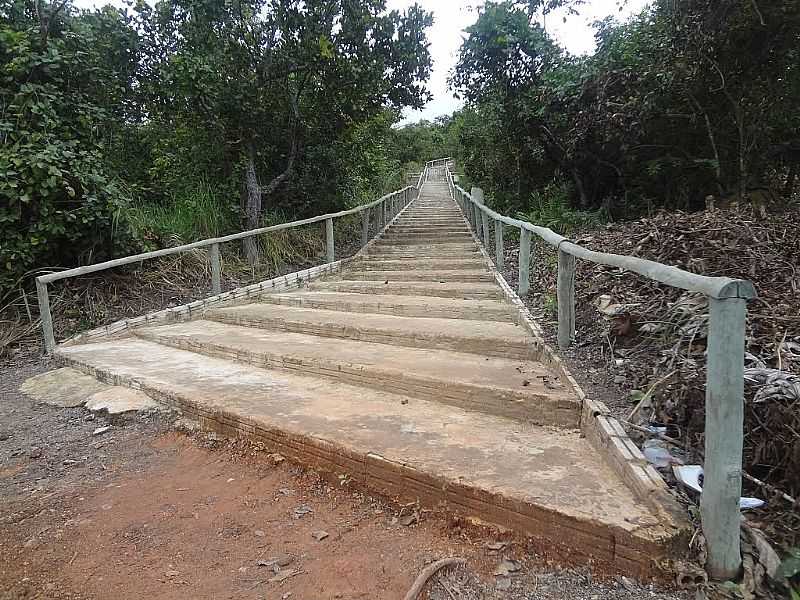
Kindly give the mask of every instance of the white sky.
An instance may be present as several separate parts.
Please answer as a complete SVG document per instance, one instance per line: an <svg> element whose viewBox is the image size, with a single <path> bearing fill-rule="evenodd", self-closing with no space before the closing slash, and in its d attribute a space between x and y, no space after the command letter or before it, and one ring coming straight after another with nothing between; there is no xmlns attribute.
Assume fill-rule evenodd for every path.
<svg viewBox="0 0 800 600"><path fill-rule="evenodd" d="M420 111L408 111L404 116L405 123L426 119L430 120L441 115L450 114L462 105L447 89L447 76L456 63L464 29L477 19L477 8L483 4L483 0L387 0L387 8L402 10L416 2L426 10L434 13L434 24L427 34L431 44L430 49L434 63L429 88L435 97ZM556 11L547 15L546 24L548 31L561 45L574 54L585 54L593 51L595 46L591 22L614 14L621 21L642 10L651 0L585 0L585 4L579 7L579 15L569 15L564 11ZM74 6L81 8L90 8L107 4L124 7L124 0L74 0Z"/></svg>

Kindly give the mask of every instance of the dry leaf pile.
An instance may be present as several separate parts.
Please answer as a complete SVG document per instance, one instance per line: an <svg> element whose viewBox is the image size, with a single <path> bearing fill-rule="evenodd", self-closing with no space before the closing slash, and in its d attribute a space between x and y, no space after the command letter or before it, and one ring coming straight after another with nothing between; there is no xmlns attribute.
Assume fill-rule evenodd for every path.
<svg viewBox="0 0 800 600"><path fill-rule="evenodd" d="M755 286L759 297L749 304L746 335L745 412L745 471L795 497L800 496L800 208L765 216L748 207L728 210L709 210L693 214L666 212L631 222L612 224L577 238L581 244L594 250L638 256L706 275L749 279ZM620 384L632 391L632 404L646 400L635 418L640 423L667 426L671 435L696 452L695 461L702 455L705 409L705 355L709 311L705 297L664 286L629 272L580 261L575 282L578 306L576 345L589 347ZM800 517L796 508L779 499L772 500L768 490L750 486L747 493L767 499L773 537L790 546L800 543ZM555 309L555 266L552 249L536 246L534 260L536 279L532 291L548 290L540 299L540 307Z"/></svg>

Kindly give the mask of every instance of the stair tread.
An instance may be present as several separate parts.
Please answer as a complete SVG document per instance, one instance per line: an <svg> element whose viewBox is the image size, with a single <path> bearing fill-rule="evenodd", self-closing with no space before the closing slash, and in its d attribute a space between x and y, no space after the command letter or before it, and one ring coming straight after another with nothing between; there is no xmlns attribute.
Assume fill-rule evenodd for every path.
<svg viewBox="0 0 800 600"><path fill-rule="evenodd" d="M310 289L333 289L341 285L345 285L355 288L362 288L366 290L383 289L390 291L394 288L400 287L404 289L417 289L421 291L432 289L439 289L457 292L502 292L495 282L459 282L399 281L385 283L381 281L348 280L345 273L343 279L332 279L311 282Z"/></svg>
<svg viewBox="0 0 800 600"><path fill-rule="evenodd" d="M365 313L355 313L287 306L274 304L255 303L251 304L209 310L206 314L211 318L220 315L255 320L264 318L350 328L355 330L372 329L395 333L423 334L430 336L448 336L453 338L494 340L503 339L532 344L533 339L521 326L511 323L502 323L489 321L422 317L410 317Z"/></svg>
<svg viewBox="0 0 800 600"><path fill-rule="evenodd" d="M658 520L640 503L579 433L523 424L512 420L344 384L332 384L329 380L262 369L175 349L139 339L131 338L57 349L58 356L72 364L118 378L122 384L135 385L163 400L167 396L183 405L239 419L253 426L302 439L330 444L349 460L373 455L456 484L476 488L493 497L503 496L552 510L589 524L598 523L635 535L647 524L656 529Z"/></svg>
<svg viewBox="0 0 800 600"><path fill-rule="evenodd" d="M463 319L459 314L463 312L468 313L470 319L475 315L480 315L482 320L498 322L498 315L502 315L502 322L516 322L516 308L505 302L493 299L470 299L429 296L397 295L382 293L358 293L309 289L304 291L273 293L265 294L262 298L262 302L269 303L314 306L321 308L350 312L356 309L359 313L396 314L396 310L412 310L422 312L424 316L432 316L443 318Z"/></svg>
<svg viewBox="0 0 800 600"><path fill-rule="evenodd" d="M302 360L351 365L379 371L398 371L448 383L463 383L495 389L512 391L521 396L537 397L544 395L558 401L574 402L576 412L580 406L576 396L557 381L547 367L537 362L488 357L437 349L414 348L362 341L333 338L283 331L273 331L205 320L187 322L137 330L136 334L155 341L171 338L191 339L192 344L217 346L241 351L287 357ZM542 378L547 378L549 384L545 384Z"/></svg>

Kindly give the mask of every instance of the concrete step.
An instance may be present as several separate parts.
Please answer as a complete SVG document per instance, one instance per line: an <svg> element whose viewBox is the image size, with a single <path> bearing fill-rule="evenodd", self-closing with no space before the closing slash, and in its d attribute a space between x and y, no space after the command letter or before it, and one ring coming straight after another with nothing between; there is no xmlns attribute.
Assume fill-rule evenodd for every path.
<svg viewBox="0 0 800 600"><path fill-rule="evenodd" d="M425 282L381 281L354 281L342 279L336 280L315 281L310 284L309 289L317 291L328 291L352 293L392 295L429 296L448 298L471 299L475 300L486 299L502 300L505 296L499 286L494 283Z"/></svg>
<svg viewBox="0 0 800 600"><path fill-rule="evenodd" d="M389 233L409 234L422 233L431 233L438 232L444 235L456 233L457 234L470 233L470 230L465 226L458 225L448 226L439 226L435 225L429 226L403 225L394 225L390 228Z"/></svg>
<svg viewBox="0 0 800 600"><path fill-rule="evenodd" d="M414 348L244 327L211 321L198 321L135 330L136 336L168 346L269 369L278 369L327 378L331 380L405 395L536 424L570 428L579 428L580 402L541 362L519 361L442 350Z"/></svg>
<svg viewBox="0 0 800 600"><path fill-rule="evenodd" d="M362 257L350 264L353 270L369 270L402 271L414 268L426 270L480 270L488 271L488 267L482 258L468 259L461 258L416 260L402 259L395 260L389 259L377 259L369 257Z"/></svg>
<svg viewBox="0 0 800 600"><path fill-rule="evenodd" d="M413 317L424 317L458 319L477 319L495 322L518 323L518 310L512 304L494 300L469 300L433 297L385 295L379 294L345 293L315 291L300 291L291 293L273 293L262 295L261 302L308 308Z"/></svg>
<svg viewBox="0 0 800 600"><path fill-rule="evenodd" d="M480 270L424 270L417 265L406 264L407 270L354 270L357 266L347 271L344 276L349 280L396 281L430 281L443 283L448 282L496 282L493 274L486 269Z"/></svg>
<svg viewBox="0 0 800 600"><path fill-rule="evenodd" d="M462 249L474 250L476 247L473 237L465 234L457 237L441 237L434 234L418 234L408 235L396 234L389 232L381 238L380 245L404 246L427 246L431 245L448 247L450 249L458 248Z"/></svg>
<svg viewBox="0 0 800 600"><path fill-rule="evenodd" d="M208 310L203 314L206 319L236 325L345 339L412 347L454 351L519 360L538 360L540 356L540 342L521 327L515 324L492 321L451 319L423 317L419 318L313 309L262 303Z"/></svg>
<svg viewBox="0 0 800 600"><path fill-rule="evenodd" d="M596 570L642 576L652 575L654 561L663 556L674 534L666 531L646 506L633 495L587 441L575 433L528 425L476 412L344 384L331 385L330 380L255 368L155 344L141 339L130 338L58 349L57 359L104 380L139 389L159 401L173 405L220 434L254 438L293 461L326 473L333 479L346 474L351 486L384 496L510 527L556 556L571 556L576 563L592 561Z"/></svg>
<svg viewBox="0 0 800 600"><path fill-rule="evenodd" d="M386 233L384 237L388 236L404 238L433 238L447 240L455 243L457 242L472 241L472 235L470 231L465 228L460 228L456 231L451 228L445 230L441 227L436 226L425 228L416 227L414 231L408 231L398 227L392 226Z"/></svg>
<svg viewBox="0 0 800 600"><path fill-rule="evenodd" d="M399 247L392 249L388 246L381 247L376 245L371 248L364 256L371 260L440 260L463 259L476 261L483 260L483 255L477 250L469 252L438 251L434 248L420 251L410 250Z"/></svg>
<svg viewBox="0 0 800 600"><path fill-rule="evenodd" d="M437 230L442 228L447 229L459 229L460 231L469 230L466 222L461 218L457 219L437 220L418 219L397 221L393 223L392 228L396 227L401 228L408 227L415 228L432 229Z"/></svg>
<svg viewBox="0 0 800 600"><path fill-rule="evenodd" d="M479 254L477 244L474 243L466 244L401 244L396 245L381 240L372 246L369 250L370 255L378 253L400 253L404 255L415 256L448 256L465 257L469 258L471 254Z"/></svg>

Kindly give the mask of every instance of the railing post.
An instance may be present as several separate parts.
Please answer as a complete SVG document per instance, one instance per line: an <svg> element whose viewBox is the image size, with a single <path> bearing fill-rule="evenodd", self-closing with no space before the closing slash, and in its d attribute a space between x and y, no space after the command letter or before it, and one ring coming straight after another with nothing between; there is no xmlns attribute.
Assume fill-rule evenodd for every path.
<svg viewBox="0 0 800 600"><path fill-rule="evenodd" d="M218 243L211 244L210 252L211 274L211 286L213 295L217 295L221 293L221 266L220 249Z"/></svg>
<svg viewBox="0 0 800 600"><path fill-rule="evenodd" d="M530 258L530 254L531 232L524 228L520 230L520 240L518 274L518 296L523 297L528 294L530 285L529 280Z"/></svg>
<svg viewBox="0 0 800 600"><path fill-rule="evenodd" d="M47 283L42 282L37 278L36 283L37 295L44 342L45 353L49 355L53 354L55 347L55 341L52 318L47 287Z"/></svg>
<svg viewBox="0 0 800 600"><path fill-rule="evenodd" d="M474 186L471 189L471 196L474 202L472 203L473 213L473 224L477 237L480 238L481 234L482 220L481 216L482 212L478 205L482 205L484 202L484 193L482 189Z"/></svg>
<svg viewBox="0 0 800 600"><path fill-rule="evenodd" d="M326 221L326 254L327 262L330 263L335 262L334 230L332 218L328 218Z"/></svg>
<svg viewBox="0 0 800 600"><path fill-rule="evenodd" d="M484 246L488 247L489 237L489 218L487 214L483 211L481 211L482 225L482 237Z"/></svg>
<svg viewBox="0 0 800 600"><path fill-rule="evenodd" d="M496 218L494 221L495 245L495 261L497 269L502 270L504 266L504 223Z"/></svg>
<svg viewBox="0 0 800 600"><path fill-rule="evenodd" d="M740 547L740 507L743 436L743 379L745 339L746 300L741 298L709 299L709 326L707 344L707 356L704 483L701 498L701 520L708 554L707 569L712 578L725 580L737 577L742 563Z"/></svg>
<svg viewBox="0 0 800 600"><path fill-rule="evenodd" d="M361 212L362 222L362 247L368 243L369 239L369 209L366 209Z"/></svg>
<svg viewBox="0 0 800 600"><path fill-rule="evenodd" d="M557 293L558 327L557 339L560 348L566 348L571 344L575 330L575 277L576 261L575 257L559 249L558 254Z"/></svg>

